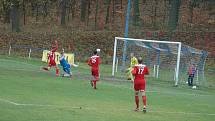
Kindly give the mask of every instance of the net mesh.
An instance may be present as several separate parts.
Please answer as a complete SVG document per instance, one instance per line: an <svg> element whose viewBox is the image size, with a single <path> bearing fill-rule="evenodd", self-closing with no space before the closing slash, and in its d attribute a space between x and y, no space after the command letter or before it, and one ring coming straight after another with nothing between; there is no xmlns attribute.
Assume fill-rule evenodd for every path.
<svg viewBox="0 0 215 121"><path fill-rule="evenodd" d="M144 61L144 65L145 64L149 67L151 76L158 78L163 81L175 83L176 77L176 69L179 44L167 43L150 42L128 39L117 39L116 54L116 66L114 74L116 76L123 77L127 78L125 73L127 68L129 68L130 64L130 53L134 53L135 57L142 57ZM195 85L207 85L206 80L204 76L204 65L207 55L208 54L204 51L196 49L184 44L181 45L180 64L178 82L180 84L186 84L188 77L187 73L190 65L195 64L197 69L197 71L195 75L194 82ZM125 47L125 41L126 43L126 49L124 49ZM123 55L124 53L125 57L123 59ZM122 51L127 50L124 52Z"/></svg>

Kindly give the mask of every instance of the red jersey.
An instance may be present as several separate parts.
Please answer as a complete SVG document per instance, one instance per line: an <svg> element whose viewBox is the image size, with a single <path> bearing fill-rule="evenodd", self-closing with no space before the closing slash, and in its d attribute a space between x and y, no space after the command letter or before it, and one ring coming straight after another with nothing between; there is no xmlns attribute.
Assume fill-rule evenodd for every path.
<svg viewBox="0 0 215 121"><path fill-rule="evenodd" d="M51 62L55 62L55 52L58 48L58 43L56 43L56 45L52 47L52 49L49 53L48 57L50 61Z"/></svg>
<svg viewBox="0 0 215 121"><path fill-rule="evenodd" d="M148 75L149 73L149 71L146 65L142 64L137 64L139 65L135 65L133 71L132 69L132 73L134 76L134 83L137 84L141 84L145 83L145 79L144 75Z"/></svg>
<svg viewBox="0 0 215 121"><path fill-rule="evenodd" d="M92 67L90 68L93 70L99 70L100 58L98 55L95 55L91 56L88 60L88 65Z"/></svg>

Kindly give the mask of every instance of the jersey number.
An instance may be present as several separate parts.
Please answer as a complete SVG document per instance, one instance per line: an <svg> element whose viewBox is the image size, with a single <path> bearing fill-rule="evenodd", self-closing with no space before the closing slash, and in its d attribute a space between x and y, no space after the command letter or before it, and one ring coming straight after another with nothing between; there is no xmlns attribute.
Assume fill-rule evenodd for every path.
<svg viewBox="0 0 215 121"><path fill-rule="evenodd" d="M96 58L92 58L92 63L96 63Z"/></svg>
<svg viewBox="0 0 215 121"><path fill-rule="evenodd" d="M138 74L143 74L144 69L143 68L139 68L141 69L138 69Z"/></svg>

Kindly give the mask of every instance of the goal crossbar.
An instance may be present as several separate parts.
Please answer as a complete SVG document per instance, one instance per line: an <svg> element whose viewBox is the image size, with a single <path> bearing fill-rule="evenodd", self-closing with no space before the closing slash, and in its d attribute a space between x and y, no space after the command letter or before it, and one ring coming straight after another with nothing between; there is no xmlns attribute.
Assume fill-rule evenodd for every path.
<svg viewBox="0 0 215 121"><path fill-rule="evenodd" d="M139 39L131 38L115 37L114 46L113 62L112 69L112 76L114 76L115 75L116 61L117 45L117 41L120 40L124 40L126 42L127 40L134 41L150 42L157 43L163 43L170 44L174 44L178 45L177 56L177 60L176 71L175 80L176 78L175 83L176 87L178 85L179 75L180 60L181 50L181 44L182 44L181 42L165 41L151 40ZM122 52L125 53L126 49L125 51Z"/></svg>

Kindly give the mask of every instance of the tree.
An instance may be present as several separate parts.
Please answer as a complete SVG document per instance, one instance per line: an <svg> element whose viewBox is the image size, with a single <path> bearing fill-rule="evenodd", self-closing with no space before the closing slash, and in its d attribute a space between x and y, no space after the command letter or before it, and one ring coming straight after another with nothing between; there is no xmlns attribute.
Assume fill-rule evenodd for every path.
<svg viewBox="0 0 215 121"><path fill-rule="evenodd" d="M178 21L179 13L180 4L180 0L171 0L170 4L171 6L169 14L169 18L168 25L170 31L171 29L171 31L176 29Z"/></svg>
<svg viewBox="0 0 215 121"><path fill-rule="evenodd" d="M2 2L4 17L4 23L10 23L10 12L11 8L10 10L11 6L11 0L3 0Z"/></svg>
<svg viewBox="0 0 215 121"><path fill-rule="evenodd" d="M88 0L88 6L87 19L87 27L89 23L89 18L91 11L90 13L91 0Z"/></svg>
<svg viewBox="0 0 215 121"><path fill-rule="evenodd" d="M81 21L84 22L86 17L86 13L87 5L87 1L85 0L81 0Z"/></svg>
<svg viewBox="0 0 215 121"><path fill-rule="evenodd" d="M17 0L12 0L11 3L11 15L12 27L12 31L15 32L19 32L20 31L19 24L20 14L19 10L20 2Z"/></svg>
<svg viewBox="0 0 215 121"><path fill-rule="evenodd" d="M139 9L139 0L134 0L134 16L133 23L136 27L138 24L140 14Z"/></svg>
<svg viewBox="0 0 215 121"><path fill-rule="evenodd" d="M97 29L97 23L98 13L98 9L99 5L98 0L96 0L96 4L95 17L95 29Z"/></svg>
<svg viewBox="0 0 215 121"><path fill-rule="evenodd" d="M109 14L110 8L111 0L106 0L107 7L106 14L105 24L108 24L109 22Z"/></svg>
<svg viewBox="0 0 215 121"><path fill-rule="evenodd" d="M190 16L189 23L193 23L193 9L198 6L199 6L199 5L201 1L199 0L189 0L189 12Z"/></svg>
<svg viewBox="0 0 215 121"><path fill-rule="evenodd" d="M114 28L115 20L115 0L112 0L112 28Z"/></svg>
<svg viewBox="0 0 215 121"><path fill-rule="evenodd" d="M61 12L61 24L63 27L66 23L65 21L66 13L66 8L67 0L61 0L60 4Z"/></svg>

